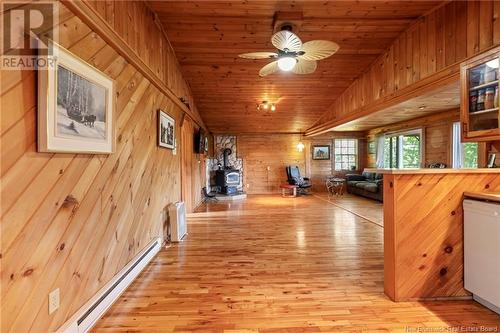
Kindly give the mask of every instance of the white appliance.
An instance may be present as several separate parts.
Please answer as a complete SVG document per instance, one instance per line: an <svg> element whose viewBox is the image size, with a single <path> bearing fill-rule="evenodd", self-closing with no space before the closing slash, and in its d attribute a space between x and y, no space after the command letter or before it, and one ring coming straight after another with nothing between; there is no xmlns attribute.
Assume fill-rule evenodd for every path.
<svg viewBox="0 0 500 333"><path fill-rule="evenodd" d="M170 240L173 242L180 242L187 234L186 214L184 202L177 202L169 206L170 235Z"/></svg>
<svg viewBox="0 0 500 333"><path fill-rule="evenodd" d="M474 299L492 310L500 314L500 204L469 199L463 201L464 213L464 275L465 289L473 293Z"/></svg>

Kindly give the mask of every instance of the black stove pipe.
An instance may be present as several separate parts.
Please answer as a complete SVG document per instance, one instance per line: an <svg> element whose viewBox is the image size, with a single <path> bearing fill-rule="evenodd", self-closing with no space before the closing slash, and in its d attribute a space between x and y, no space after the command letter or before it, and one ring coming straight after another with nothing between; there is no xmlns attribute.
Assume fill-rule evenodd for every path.
<svg viewBox="0 0 500 333"><path fill-rule="evenodd" d="M229 164L228 156L232 154L232 150L230 148L226 148L225 150L224 148L223 155L224 169L229 169L231 168Z"/></svg>

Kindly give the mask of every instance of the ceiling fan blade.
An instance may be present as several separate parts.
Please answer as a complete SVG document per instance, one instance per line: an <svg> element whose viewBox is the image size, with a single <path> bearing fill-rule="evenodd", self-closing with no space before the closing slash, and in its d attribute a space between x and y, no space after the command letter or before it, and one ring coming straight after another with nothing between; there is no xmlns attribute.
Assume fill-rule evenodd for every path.
<svg viewBox="0 0 500 333"><path fill-rule="evenodd" d="M302 46L301 51L306 52L302 55L297 56L301 59L308 60L320 60L329 57L338 51L339 45L335 43L330 41L320 40L314 40L306 42Z"/></svg>
<svg viewBox="0 0 500 333"><path fill-rule="evenodd" d="M283 30L278 32L273 35L271 41L274 47L280 50L287 50L296 52L301 50L302 44L301 39L290 31Z"/></svg>
<svg viewBox="0 0 500 333"><path fill-rule="evenodd" d="M278 71L278 62L276 61L274 61L270 63L261 68L260 72L259 70L259 75L262 77L266 76L275 72Z"/></svg>
<svg viewBox="0 0 500 333"><path fill-rule="evenodd" d="M253 53L248 53L240 54L239 57L246 59L264 59L277 58L278 56L278 54L273 52L251 52Z"/></svg>
<svg viewBox="0 0 500 333"><path fill-rule="evenodd" d="M298 74L308 74L312 73L316 70L317 66L317 62L315 61L310 61L301 59L297 59L297 63L293 69L292 70L293 73Z"/></svg>

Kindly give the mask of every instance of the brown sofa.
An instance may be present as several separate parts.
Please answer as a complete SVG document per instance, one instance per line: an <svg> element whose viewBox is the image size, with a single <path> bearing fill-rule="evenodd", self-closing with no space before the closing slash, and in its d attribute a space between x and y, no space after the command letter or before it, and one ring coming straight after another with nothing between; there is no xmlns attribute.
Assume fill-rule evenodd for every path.
<svg viewBox="0 0 500 333"><path fill-rule="evenodd" d="M381 174L367 172L363 172L361 175L357 174L346 174L347 188L347 192L350 193L380 201L383 202L383 175Z"/></svg>

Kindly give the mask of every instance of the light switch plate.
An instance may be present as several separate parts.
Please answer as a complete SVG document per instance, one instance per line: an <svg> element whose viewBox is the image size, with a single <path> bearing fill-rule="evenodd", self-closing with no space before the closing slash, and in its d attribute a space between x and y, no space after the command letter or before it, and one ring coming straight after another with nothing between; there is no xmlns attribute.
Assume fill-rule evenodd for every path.
<svg viewBox="0 0 500 333"><path fill-rule="evenodd" d="M59 307L60 303L60 291L58 287L57 289L56 289L49 293L48 308L49 306L49 314L51 314L56 311Z"/></svg>

